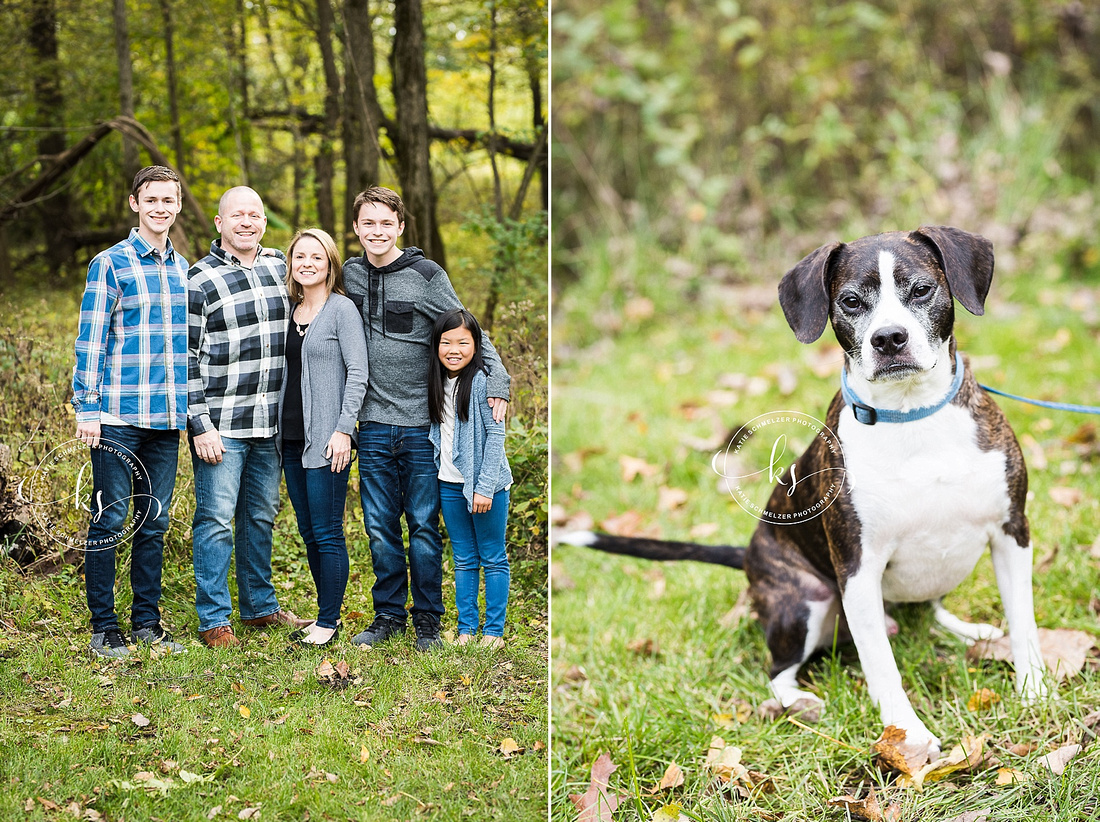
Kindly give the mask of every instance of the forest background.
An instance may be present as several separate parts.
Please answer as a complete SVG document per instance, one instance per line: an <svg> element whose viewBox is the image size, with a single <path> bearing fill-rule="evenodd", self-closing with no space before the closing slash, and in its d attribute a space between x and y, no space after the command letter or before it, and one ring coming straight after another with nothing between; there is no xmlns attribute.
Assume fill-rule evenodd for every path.
<svg viewBox="0 0 1100 822"><path fill-rule="evenodd" d="M417 811L441 818L543 818L546 799L547 532L547 213L548 9L544 0L472 2L349 0L144 0L89 4L66 0L18 0L0 4L0 300L6 319L0 334L0 658L1 818L52 816L58 807L88 818L206 818L263 812L263 819L341 813L356 805L373 818L407 819ZM328 658L286 658L284 636L247 633L244 653L229 656L199 648L195 640L190 534L193 499L190 461L184 444L167 542L162 606L168 626L191 647L183 657L112 664L88 661L80 551L50 536L81 533L88 514L77 505L28 506L19 485L47 477L38 499L63 500L78 484L82 461L74 456L53 473L37 469L73 435L70 382L80 295L90 257L127 235L135 220L125 200L134 171L152 162L174 166L184 179L184 208L171 232L172 241L192 263L208 252L219 195L228 187L247 183L262 194L270 221L263 245L285 249L294 229L319 225L338 239L345 257L362 254L348 214L354 195L372 183L397 188L408 206L403 245L417 245L447 269L458 294L489 330L513 379L507 448L515 476L509 530L513 579L508 648L502 657L448 651L435 660L398 644L386 654L361 655L345 642ZM282 603L302 614L313 613L315 595L291 509L284 500L276 525L275 569ZM354 569L343 612L347 637L370 621L370 566L357 491L349 494L346 530ZM118 611L125 626L129 600L128 553L119 557Z"/></svg>
<svg viewBox="0 0 1100 822"><path fill-rule="evenodd" d="M710 465L740 425L762 413L786 408L820 416L838 387L843 356L829 332L812 347L797 344L777 306L776 287L783 273L821 244L942 223L982 234L994 243L997 270L984 317L956 309L956 335L984 383L1048 400L1100 404L1100 8L1067 0L977 0L960 4L915 0L653 2L609 0L599 6L560 0L553 13L553 508L554 533L581 528L730 545L746 545L756 521L736 506ZM744 575L694 563L651 563L555 544L552 568L552 817L629 820L892 819L1100 819L1100 748L1094 745L1100 695L1095 646L1100 587L1100 487L1096 419L1000 401L1023 444L1030 471L1029 513L1036 556L1035 601L1040 626L1084 632L1080 665L1059 689L1060 700L1029 708L1014 699L1011 668L970 658L960 644L932 631L928 608L899 608L895 653L916 708L946 745L983 738L986 764L914 790L871 750L881 730L851 647L838 647L804 669L801 681L827 701L820 723L811 729L768 718L767 652L746 600ZM946 603L967 618L1000 623L1003 614L988 558ZM1082 746L1069 764L1053 773L1042 757L1070 744Z"/></svg>

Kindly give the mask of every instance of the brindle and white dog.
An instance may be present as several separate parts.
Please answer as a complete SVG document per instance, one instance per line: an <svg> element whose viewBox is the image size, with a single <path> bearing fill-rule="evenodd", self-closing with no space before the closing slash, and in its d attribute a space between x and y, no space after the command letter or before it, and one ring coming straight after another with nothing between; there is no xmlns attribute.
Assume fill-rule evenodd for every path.
<svg viewBox="0 0 1100 822"><path fill-rule="evenodd" d="M1033 611L1031 543L1024 509L1028 479L1021 451L1003 412L975 382L966 359L957 353L953 332L955 299L972 314L981 315L994 272L991 242L956 228L937 226L865 237L848 244L834 242L817 249L786 273L779 286L779 302L798 341L817 341L829 321L846 356L843 388L829 406L826 424L839 438L843 449L829 449L824 438L817 437L793 466L801 480L788 497L790 470L780 480L767 506L775 513L805 511L840 474L845 485L833 504L815 519L788 525L760 522L747 548L625 538L587 532L563 535L558 541L653 559L695 559L744 569L772 658L771 690L785 708L798 708L820 699L797 686L796 673L815 650L831 646L836 633L855 642L871 698L880 710L883 723L905 729L908 741L935 757L941 745L910 706L890 644L885 603L931 601L938 624L967 642L1003 635L995 626L962 622L944 608L939 600L961 583L989 545L1011 636L1018 692L1027 699L1047 692Z"/></svg>

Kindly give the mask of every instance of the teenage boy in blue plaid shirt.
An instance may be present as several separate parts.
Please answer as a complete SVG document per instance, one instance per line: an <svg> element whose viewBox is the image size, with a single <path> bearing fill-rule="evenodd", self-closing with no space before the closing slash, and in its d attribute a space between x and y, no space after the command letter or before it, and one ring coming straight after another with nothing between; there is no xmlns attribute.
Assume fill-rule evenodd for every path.
<svg viewBox="0 0 1100 822"><path fill-rule="evenodd" d="M90 521L85 554L85 580L92 625L91 653L100 657L121 658L131 653L116 617L114 595L116 547L131 534L131 641L179 652L185 650L161 627L159 610L164 540L175 482L181 429L185 427L187 411L187 261L175 251L167 234L181 208L181 187L176 172L162 166L144 167L133 180L129 204L140 220L127 239L98 254L91 262L81 305L71 400L76 412L76 437L90 447L93 482ZM134 512L129 526L125 520L132 500Z"/></svg>
<svg viewBox="0 0 1100 822"><path fill-rule="evenodd" d="M285 343L289 314L284 254L260 246L267 222L262 200L253 189L241 186L229 189L221 198L215 224L221 238L214 240L209 254L191 268L188 275L189 300L188 409L196 503L193 525L193 558L200 639L209 647L226 648L240 645L230 623L232 604L228 583L229 564L234 557L241 622L248 627L288 626L302 629L312 623L280 608L271 579L272 530L279 501L281 467L276 442L278 411L285 384Z"/></svg>

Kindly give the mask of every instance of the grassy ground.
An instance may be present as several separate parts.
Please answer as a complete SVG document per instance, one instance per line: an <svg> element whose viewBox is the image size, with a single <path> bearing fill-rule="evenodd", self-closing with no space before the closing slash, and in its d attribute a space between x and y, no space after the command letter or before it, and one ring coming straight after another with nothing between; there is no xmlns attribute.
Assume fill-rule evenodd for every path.
<svg viewBox="0 0 1100 822"><path fill-rule="evenodd" d="M585 793L594 761L605 751L617 766L609 785L624 798L615 820L648 820L663 806L675 802L691 819L846 819L847 812L827 805L830 798L875 788L883 806L897 801L903 820L951 820L965 812L987 810L989 819L1071 820L1100 818L1100 747L1088 747L1056 778L1036 762L1053 747L1092 739L1079 722L1100 705L1100 680L1095 659L1048 702L1025 709L1014 696L1010 666L967 662L962 644L934 629L928 608L913 605L895 612L903 630L893 643L906 686L918 711L949 748L968 734L986 733L999 760L1031 777L1018 785L995 785L996 770L954 776L918 791L898 787L873 761L871 746L882 730L852 648L840 648L807 666L802 678L828 705L816 732L761 717L757 709L768 697L768 658L761 631L738 599L746 586L742 574L713 566L648 563L559 545L554 548L552 572L552 819L577 817L567 795ZM557 302L554 327L553 463L555 516L558 527L595 526L711 542L746 543L756 522L733 503L710 468L711 454L728 444L721 435L759 414L785 408L821 417L838 386L839 350L827 340L805 348L793 339L774 300L774 284L807 248L774 253L774 272L757 272L761 285L676 282L661 264L661 253L619 254L619 265L590 263L585 277ZM959 346L974 358L979 381L1017 393L1081 403L1100 404L1097 281L1073 279L1055 264L1023 254L998 272L984 318L957 309ZM1025 448L1030 468L1029 512L1037 564L1035 590L1038 625L1098 632L1100 487L1095 425L1085 416L1041 410L1006 400L1001 402ZM741 749L744 766L769 776L774 791L755 790L746 798L716 782L704 761L714 735ZM1003 614L988 557L945 604L966 619L1002 623ZM1002 698L990 710L971 712L966 702L983 687ZM653 792L671 762L683 769L683 786ZM647 468L629 480L622 456L643 460Z"/></svg>
<svg viewBox="0 0 1100 822"><path fill-rule="evenodd" d="M302 819L545 819L547 803L547 601L545 556L537 549L514 545L506 649L496 653L451 646L427 655L413 650L414 634L367 652L348 640L370 623L373 577L356 494L349 499L346 530L352 562L340 643L329 652L287 653L286 631L254 632L236 626L244 648L234 652L207 650L197 642L189 526L193 500L189 460L183 451L166 553L162 610L166 626L187 646L187 653L152 659L146 652L117 663L90 659L86 652L90 632L80 570L71 563L48 575L23 575L11 558L0 561L0 819L86 818L111 820ZM78 294L8 297L4 302L9 325L0 339L0 362L6 381L0 396L0 445L9 449L17 477L73 429L65 408ZM273 574L281 604L303 616L315 614L315 594L291 508L285 502L277 519ZM118 613L125 627L129 610L128 553L119 559ZM453 565L445 550L444 602L453 603ZM444 620L444 635L454 634L453 604Z"/></svg>

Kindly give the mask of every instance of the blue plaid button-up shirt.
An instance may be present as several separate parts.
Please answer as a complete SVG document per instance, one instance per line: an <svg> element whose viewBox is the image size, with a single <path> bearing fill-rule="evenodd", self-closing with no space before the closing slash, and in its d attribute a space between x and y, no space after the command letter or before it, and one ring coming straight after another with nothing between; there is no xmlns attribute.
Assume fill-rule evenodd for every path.
<svg viewBox="0 0 1100 822"><path fill-rule="evenodd" d="M188 308L189 334L188 371L189 427L195 436L216 428L222 437L234 439L271 437L276 435L279 403L285 380L285 343L290 306L285 286L286 258L280 251L260 248L251 268L243 267L238 259L222 248L220 239L213 242L210 253L191 268L188 274Z"/></svg>
<svg viewBox="0 0 1100 822"><path fill-rule="evenodd" d="M76 341L72 401L78 422L97 422L104 412L137 427L155 429L184 429L187 413L187 262L168 242L163 256L133 229L127 239L95 256L89 266L87 281L81 304L79 329Z"/></svg>

